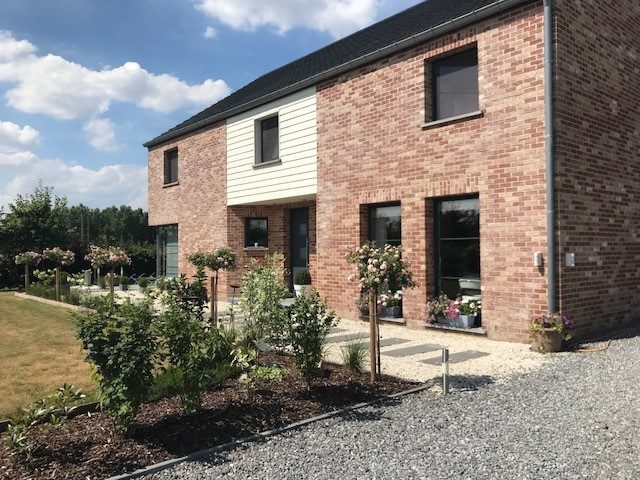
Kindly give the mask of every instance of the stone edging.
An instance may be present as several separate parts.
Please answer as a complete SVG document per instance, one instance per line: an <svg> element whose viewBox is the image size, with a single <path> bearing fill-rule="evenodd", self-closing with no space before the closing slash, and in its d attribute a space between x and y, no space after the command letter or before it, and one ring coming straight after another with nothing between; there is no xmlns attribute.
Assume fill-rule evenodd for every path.
<svg viewBox="0 0 640 480"><path fill-rule="evenodd" d="M256 442L275 435L299 428L318 421L328 419L355 410L381 403L392 399L426 390L432 387L438 383L440 379L433 379L412 389L378 398L372 401L358 404L300 421L275 429L266 431L236 440L214 447L196 452L177 458L158 463L135 471L131 473L111 477L106 480L128 480L155 473L166 469L186 461L194 460L205 457L211 454L237 447L247 443Z"/></svg>
<svg viewBox="0 0 640 480"><path fill-rule="evenodd" d="M32 300L37 302L70 310L77 312L81 312L94 311L86 307L75 305L70 304L47 299L40 297L19 292L14 292L16 297L28 300Z"/></svg>

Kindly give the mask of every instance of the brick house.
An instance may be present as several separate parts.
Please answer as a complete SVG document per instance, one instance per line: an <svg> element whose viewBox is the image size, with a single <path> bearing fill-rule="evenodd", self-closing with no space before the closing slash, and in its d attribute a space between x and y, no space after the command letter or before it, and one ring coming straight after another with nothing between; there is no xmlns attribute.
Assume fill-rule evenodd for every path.
<svg viewBox="0 0 640 480"><path fill-rule="evenodd" d="M225 243L239 252L241 265L268 252L284 252L288 271L309 267L315 287L344 318L356 318L357 287L346 280L351 271L343 255L366 240L402 244L419 286L404 293L403 320L408 327L424 327L426 297L442 291L454 296L475 285L482 292L482 327L490 338L526 342L530 319L550 309L574 314L581 337L633 322L640 316L640 107L640 3L632 0L428 0L263 76L146 144L149 150L149 224L159 227L159 275L192 274L186 254ZM242 270L223 277L223 287L238 283Z"/></svg>

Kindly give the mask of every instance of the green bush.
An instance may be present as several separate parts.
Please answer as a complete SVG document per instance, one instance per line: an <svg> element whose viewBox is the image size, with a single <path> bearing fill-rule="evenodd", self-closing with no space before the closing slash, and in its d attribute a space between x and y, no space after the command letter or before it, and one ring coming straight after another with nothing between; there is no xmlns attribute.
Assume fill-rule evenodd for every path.
<svg viewBox="0 0 640 480"><path fill-rule="evenodd" d="M189 414L201 409L201 391L206 388L211 380L210 371L222 363L229 363L231 359L229 350L220 331L214 326L209 326L205 319L206 291L204 287L204 275L201 269L190 284L183 275L170 290L164 301L165 311L159 322L159 326L166 352L166 359L170 367L182 373L177 379L179 392L183 406Z"/></svg>
<svg viewBox="0 0 640 480"><path fill-rule="evenodd" d="M284 374L283 370L279 367L275 366L268 366L260 365L262 366L257 366L251 371L251 375L254 379L264 381L277 381L279 382L283 380Z"/></svg>
<svg viewBox="0 0 640 480"><path fill-rule="evenodd" d="M102 304L96 313L83 312L75 315L78 328L77 333L85 351L87 361L93 365L98 375L101 402L119 427L127 429L133 420L139 406L147 397L153 381L154 364L158 354L158 343L153 332L155 315L151 299L146 299L137 303L127 300L111 314Z"/></svg>
<svg viewBox="0 0 640 480"><path fill-rule="evenodd" d="M327 309L326 302L320 298L317 292L313 291L308 295L297 297L294 303L291 307L288 328L288 339L291 345L295 362L305 381L309 384L319 375L319 366L322 360L324 342L330 329L338 323L335 313Z"/></svg>
<svg viewBox="0 0 640 480"><path fill-rule="evenodd" d="M64 302L65 302L72 305L81 305L83 295L76 289L71 289L68 294L64 295L63 298Z"/></svg>
<svg viewBox="0 0 640 480"><path fill-rule="evenodd" d="M109 306L109 296L97 295L83 295L80 301L80 305L84 306L84 307L100 311L104 310L108 310Z"/></svg>
<svg viewBox="0 0 640 480"><path fill-rule="evenodd" d="M311 285L311 277L309 271L306 269L302 269L297 272L294 277L294 284L299 285Z"/></svg>
<svg viewBox="0 0 640 480"><path fill-rule="evenodd" d="M367 345L363 342L356 341L349 343L341 348L341 354L344 365L351 371L357 373L362 373L364 362L368 355Z"/></svg>
<svg viewBox="0 0 640 480"><path fill-rule="evenodd" d="M107 281L105 277L106 276L101 276L98 281L98 284L101 289L105 290L107 287Z"/></svg>
<svg viewBox="0 0 640 480"><path fill-rule="evenodd" d="M148 288L149 284L150 283L149 278L141 276L141 277L138 278L138 282L137 282L141 290L144 291Z"/></svg>
<svg viewBox="0 0 640 480"><path fill-rule="evenodd" d="M28 289L26 291L27 294L47 299L54 300L56 299L55 288L41 283L34 283L29 285Z"/></svg>
<svg viewBox="0 0 640 480"><path fill-rule="evenodd" d="M244 275L241 286L239 305L240 309L247 315L248 322L258 336L264 337L269 344L279 350L283 350L287 343L286 333L287 315L286 308L281 305L281 300L288 291L284 283L283 257L279 254L274 254L266 257L267 265L263 266L254 261L250 266L249 271Z"/></svg>
<svg viewBox="0 0 640 480"><path fill-rule="evenodd" d="M127 291L129 288L130 278L127 276L121 276L120 278L120 282L121 290L123 291Z"/></svg>

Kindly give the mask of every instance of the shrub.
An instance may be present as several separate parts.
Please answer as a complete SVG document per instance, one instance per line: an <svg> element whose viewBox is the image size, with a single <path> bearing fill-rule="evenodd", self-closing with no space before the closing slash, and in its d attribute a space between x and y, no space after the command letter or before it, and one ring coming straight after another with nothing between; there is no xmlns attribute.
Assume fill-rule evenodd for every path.
<svg viewBox="0 0 640 480"><path fill-rule="evenodd" d="M266 256L267 266L262 266L253 260L248 271L243 277L240 294L239 306L245 313L251 328L255 328L255 333L265 338L269 344L279 350L283 349L287 343L286 333L287 315L286 308L282 306L281 300L287 291L284 281L283 256L280 254Z"/></svg>
<svg viewBox="0 0 640 480"><path fill-rule="evenodd" d="M193 282L189 283L184 276L180 277L177 283L173 286L164 300L165 311L159 324L169 365L181 373L178 382L178 388L183 406L189 414L199 410L201 406L201 393L211 379L210 372L217 364L230 361L229 351L224 348L225 344L223 337L217 328L208 324L205 320L204 312L206 301L206 292L204 288L204 274L200 269Z"/></svg>
<svg viewBox="0 0 640 480"><path fill-rule="evenodd" d="M25 409L17 418L12 419L8 428L7 445L9 449L17 453L28 452L32 450L32 446L28 438L29 429L40 424L48 423L54 426L59 426L63 425L69 417L77 408L86 397L82 390L77 388L72 385L64 384L63 387L59 388L53 393L35 402L29 407Z"/></svg>
<svg viewBox="0 0 640 480"><path fill-rule="evenodd" d="M280 367L276 366L269 366L261 365L256 367L251 371L251 375L255 380L266 381L277 381L279 382L283 380L284 375L283 371Z"/></svg>
<svg viewBox="0 0 640 480"><path fill-rule="evenodd" d="M101 276L98 281L98 284L100 288L104 290L105 289L107 288L107 282L105 276Z"/></svg>
<svg viewBox="0 0 640 480"><path fill-rule="evenodd" d="M363 370L363 364L368 355L367 345L363 342L351 342L341 348L341 352L342 360L347 369L356 373L361 373Z"/></svg>
<svg viewBox="0 0 640 480"><path fill-rule="evenodd" d="M148 278L143 276L141 276L140 278L139 276L138 282L137 282L141 290L144 291L148 288L150 282Z"/></svg>
<svg viewBox="0 0 640 480"><path fill-rule="evenodd" d="M561 334L562 338L565 340L570 340L572 336L572 331L575 325L575 323L569 314L553 313L549 312L535 319L530 325L531 336L544 332L545 329L551 329Z"/></svg>
<svg viewBox="0 0 640 480"><path fill-rule="evenodd" d="M68 294L64 295L64 301L69 304L74 305L81 305L83 295L76 289L71 289Z"/></svg>
<svg viewBox="0 0 640 480"><path fill-rule="evenodd" d="M149 393L153 378L154 365L158 352L158 344L153 331L155 316L151 298L137 303L127 300L112 313L102 304L97 312L85 312L75 315L78 328L77 335L81 341L86 354L87 361L93 365L98 375L100 391L100 399L103 406L110 414L119 427L127 429L133 420L139 406Z"/></svg>
<svg viewBox="0 0 640 480"><path fill-rule="evenodd" d="M311 277L309 272L307 269L303 269L298 271L294 277L294 284L299 285L311 285Z"/></svg>
<svg viewBox="0 0 640 480"><path fill-rule="evenodd" d="M324 341L330 329L338 323L334 312L327 309L326 303L315 291L306 296L297 297L291 308L288 329L288 339L291 345L295 362L305 381L309 384L319 375L319 365L322 359Z"/></svg>
<svg viewBox="0 0 640 480"><path fill-rule="evenodd" d="M108 310L109 306L109 300L107 297L100 295L87 295L81 297L80 304L85 307L95 310Z"/></svg>
<svg viewBox="0 0 640 480"><path fill-rule="evenodd" d="M123 291L127 291L129 288L130 278L127 276L121 276L120 279L121 290Z"/></svg>
<svg viewBox="0 0 640 480"><path fill-rule="evenodd" d="M55 293L55 289L51 286L40 283L33 283L35 284L30 284L26 291L27 294L36 296L52 300L55 300L56 296Z"/></svg>

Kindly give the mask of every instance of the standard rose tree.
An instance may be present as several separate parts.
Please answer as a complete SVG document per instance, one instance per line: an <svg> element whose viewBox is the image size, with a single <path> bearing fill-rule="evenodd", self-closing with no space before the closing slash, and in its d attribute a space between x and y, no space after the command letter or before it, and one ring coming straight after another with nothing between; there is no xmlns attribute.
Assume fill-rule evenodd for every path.
<svg viewBox="0 0 640 480"><path fill-rule="evenodd" d="M60 302L61 280L61 267L73 264L75 260L75 254L69 250L63 250L57 246L53 248L48 248L43 251L43 258L52 262L56 265L55 270L55 290L56 300Z"/></svg>
<svg viewBox="0 0 640 480"><path fill-rule="evenodd" d="M42 255L33 251L29 251L16 255L15 260L16 265L24 265L25 273L25 293L29 287L30 283L30 267L35 266L42 261Z"/></svg>
<svg viewBox="0 0 640 480"><path fill-rule="evenodd" d="M131 264L131 259L122 248L111 246L104 248L93 245L90 247L90 251L85 257L85 259L90 262L93 268L97 269L105 266L110 269L111 277L112 281L110 283L110 312L113 312L114 294L114 286L115 268Z"/></svg>
<svg viewBox="0 0 640 480"><path fill-rule="evenodd" d="M218 316L217 311L218 287L218 278L220 270L236 270L237 254L229 247L225 246L221 246L212 252L196 252L189 255L188 259L196 268L201 269L208 268L214 273L210 278L211 297L210 302L210 308L212 324L217 325Z"/></svg>
<svg viewBox="0 0 640 480"><path fill-rule="evenodd" d="M378 295L384 292L386 304L388 302L387 293L392 285L394 289L412 288L416 285L413 281L409 263L402 259L402 248L398 246L386 245L382 249L372 243L368 243L346 255L347 261L355 266L355 272L349 277L349 281L357 281L360 294L368 293L369 303L370 339L371 380L375 382L380 372L380 361L378 337L377 301Z"/></svg>

